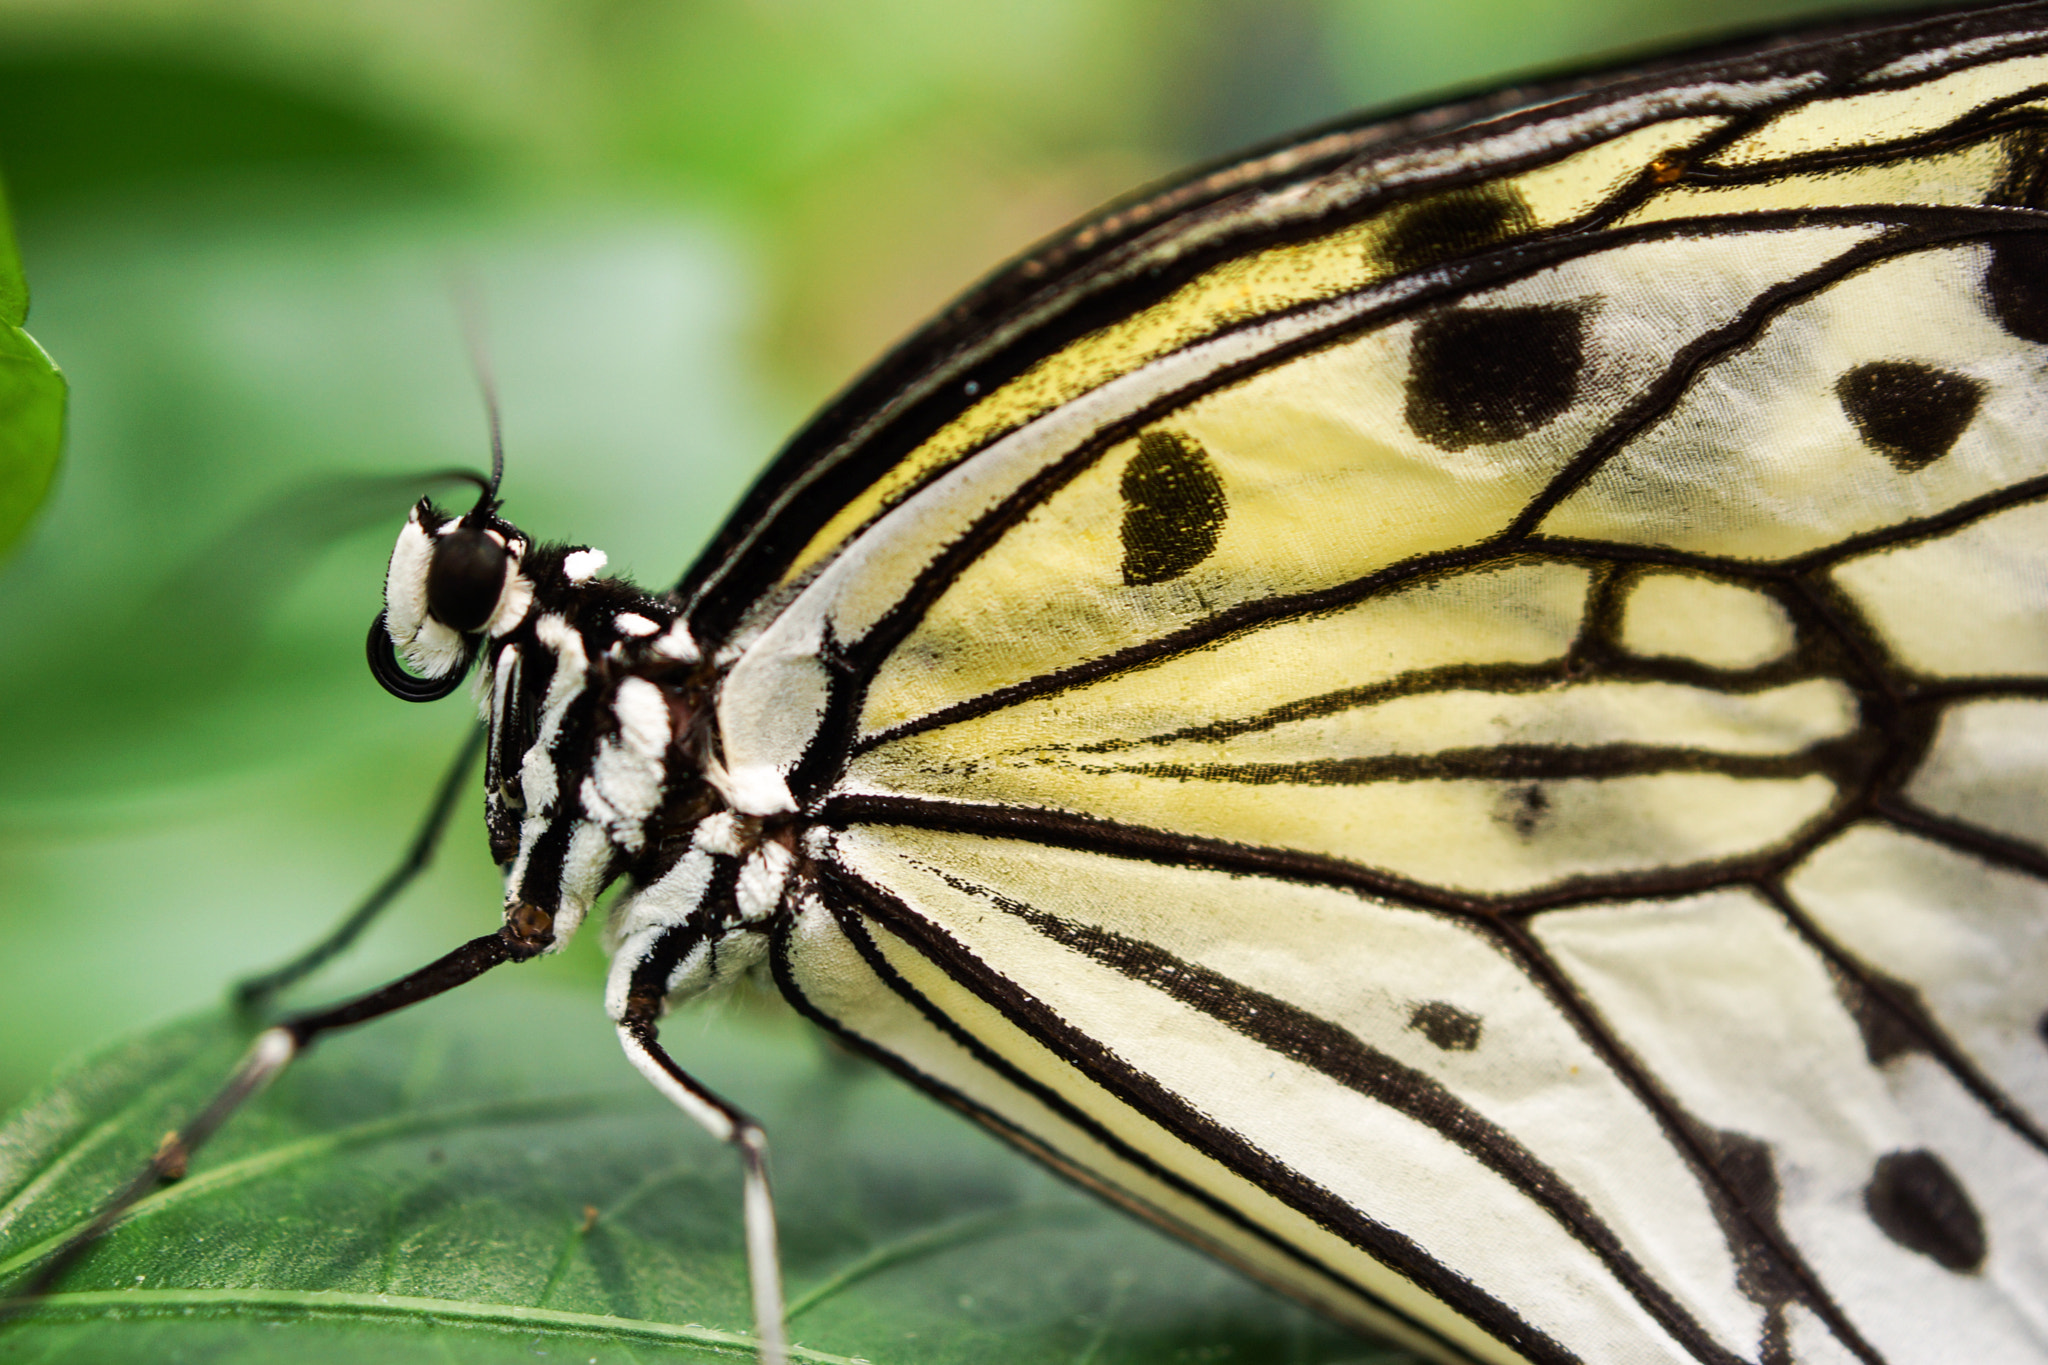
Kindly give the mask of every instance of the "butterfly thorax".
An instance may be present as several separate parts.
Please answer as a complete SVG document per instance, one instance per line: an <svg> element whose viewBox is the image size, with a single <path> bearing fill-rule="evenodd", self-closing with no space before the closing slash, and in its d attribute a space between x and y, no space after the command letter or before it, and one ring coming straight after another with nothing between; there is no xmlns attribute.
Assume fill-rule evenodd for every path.
<svg viewBox="0 0 2048 1365"><path fill-rule="evenodd" d="M607 1004L616 1018L725 983L759 960L793 860L789 838L735 803L720 762L712 702L717 674L692 638L674 599L601 574L606 556L590 548L536 543L486 508L451 517L423 499L400 534L388 571L383 628L400 657L427 682L409 695L444 694L475 663L474 689L486 731L486 823L493 857L506 872L506 934L538 953L564 947L598 897L617 879L628 884L607 936L616 958Z"/></svg>

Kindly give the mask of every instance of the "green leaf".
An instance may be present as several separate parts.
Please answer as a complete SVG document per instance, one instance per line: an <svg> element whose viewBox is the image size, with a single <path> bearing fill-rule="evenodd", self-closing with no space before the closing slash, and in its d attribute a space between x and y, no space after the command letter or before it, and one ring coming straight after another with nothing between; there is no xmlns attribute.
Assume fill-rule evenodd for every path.
<svg viewBox="0 0 2048 1365"><path fill-rule="evenodd" d="M394 1361L689 1361L751 1357L736 1163L630 1073L595 1002L563 993L531 967L319 1046L222 1133L181 1182L153 1193L46 1300L0 1328L0 1360ZM708 1083L761 1116L770 1133L798 1360L1109 1365L1113 1363L1405 1361L1344 1334L1061 1183L894 1079L834 1051L785 1012L753 1008L680 1015L665 1030L672 1049ZM0 1280L17 1285L219 1082L247 1042L248 1030L216 1014L157 1031L69 1072L0 1127Z"/></svg>
<svg viewBox="0 0 2048 1365"><path fill-rule="evenodd" d="M50 489L61 449L66 386L53 362L21 327L27 313L28 293L4 200L0 198L0 553L4 553L20 536Z"/></svg>

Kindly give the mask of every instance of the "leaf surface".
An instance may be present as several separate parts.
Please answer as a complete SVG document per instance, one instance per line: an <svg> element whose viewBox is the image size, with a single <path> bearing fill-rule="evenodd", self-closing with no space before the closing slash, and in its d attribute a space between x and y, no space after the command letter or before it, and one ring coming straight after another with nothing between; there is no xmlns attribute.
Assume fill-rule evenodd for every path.
<svg viewBox="0 0 2048 1365"><path fill-rule="evenodd" d="M503 973L417 1011L323 1043L217 1137L182 1182L155 1192L35 1310L0 1327L0 1360L413 1361L682 1361L751 1358L735 1161L638 1081L618 1054L597 1004L554 988L538 975ZM898 1081L835 1052L790 1017L758 1007L676 1017L664 1036L703 1079L762 1118L770 1131L798 1360L896 1362L1287 1362L1404 1361L1337 1330L1068 1187ZM68 1072L0 1127L0 1279L16 1283L211 1092L247 1043L247 1029L211 1014L147 1035Z"/></svg>

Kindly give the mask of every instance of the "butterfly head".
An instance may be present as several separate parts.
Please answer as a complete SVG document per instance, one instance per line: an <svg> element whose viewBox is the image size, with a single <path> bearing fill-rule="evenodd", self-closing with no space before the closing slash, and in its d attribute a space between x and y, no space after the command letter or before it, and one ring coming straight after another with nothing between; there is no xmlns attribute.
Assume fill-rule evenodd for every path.
<svg viewBox="0 0 2048 1365"><path fill-rule="evenodd" d="M718 804L703 777L710 712L703 664L673 599L600 574L607 558L594 548L537 543L497 515L488 496L466 515L451 515L424 499L413 508L393 550L387 574L384 610L371 630L371 671L388 691L407 700L432 700L453 693L473 665L486 734L486 821L493 857L506 871L506 934L530 952L561 947L610 880L674 860L668 842Z"/></svg>
<svg viewBox="0 0 2048 1365"><path fill-rule="evenodd" d="M466 515L451 517L423 498L413 509L394 547L385 579L385 609L371 633L370 654L373 671L385 689L408 700L431 700L452 692L487 641L504 637L520 626L532 609L535 585L522 566L531 544L517 529L498 517L487 499ZM378 638L380 633L418 677L397 670Z"/></svg>

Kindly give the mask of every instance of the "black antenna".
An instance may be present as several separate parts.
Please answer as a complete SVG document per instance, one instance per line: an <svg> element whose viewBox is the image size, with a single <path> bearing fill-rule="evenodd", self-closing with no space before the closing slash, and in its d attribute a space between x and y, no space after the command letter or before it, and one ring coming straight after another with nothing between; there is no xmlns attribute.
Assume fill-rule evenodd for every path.
<svg viewBox="0 0 2048 1365"><path fill-rule="evenodd" d="M484 336L482 295L474 277L467 270L451 272L450 282L473 374L485 406L492 460L489 483L467 519L485 517L496 508L504 467L502 427L496 384Z"/></svg>

